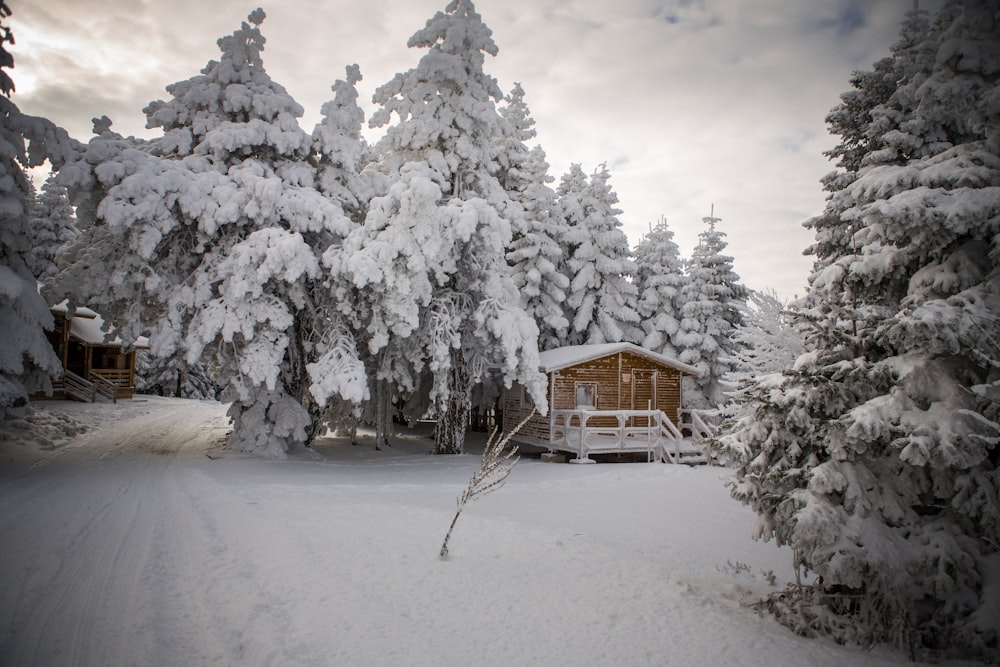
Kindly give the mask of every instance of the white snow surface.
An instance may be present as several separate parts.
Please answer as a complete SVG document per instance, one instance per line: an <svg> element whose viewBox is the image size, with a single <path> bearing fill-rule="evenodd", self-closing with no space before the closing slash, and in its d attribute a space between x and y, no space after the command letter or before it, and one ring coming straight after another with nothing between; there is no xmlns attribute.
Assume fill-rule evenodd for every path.
<svg viewBox="0 0 1000 667"><path fill-rule="evenodd" d="M401 430L388 449L376 452L364 433L360 447L327 435L312 450L275 461L229 452L222 444L229 427L222 404L155 397L112 403L35 402L24 419L0 423L0 665L619 665L864 666L905 664L904 657L881 650L870 652L799 637L743 603L768 591L767 571L783 580L792 573L788 550L750 540L755 515L727 495L720 468L640 463L558 464L525 455L503 488L464 509L451 540L449 560L437 554L460 495L479 460L483 440L473 435L466 455L432 456L426 430Z"/></svg>

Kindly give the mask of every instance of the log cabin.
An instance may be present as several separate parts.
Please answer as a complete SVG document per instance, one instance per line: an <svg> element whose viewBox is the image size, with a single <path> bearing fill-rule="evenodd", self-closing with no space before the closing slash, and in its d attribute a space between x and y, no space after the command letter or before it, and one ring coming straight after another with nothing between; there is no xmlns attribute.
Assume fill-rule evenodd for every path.
<svg viewBox="0 0 1000 667"><path fill-rule="evenodd" d="M53 398L68 398L92 402L101 396L113 401L133 398L135 387L135 366L137 350L149 348L148 339L142 338L127 351L122 342L114 333L114 327L107 325L98 313L88 308L76 308L71 317L67 304L63 303L50 308L54 321L53 331L45 332L60 361L63 371L62 377L52 378ZM33 399L46 398L36 394Z"/></svg>
<svg viewBox="0 0 1000 667"><path fill-rule="evenodd" d="M550 454L561 452L575 455L571 462L582 463L594 462L590 454L645 453L649 459L670 462L694 462L691 441L680 432L682 412L682 379L684 375L698 376L698 369L628 342L558 347L540 354L540 369L548 378L549 413L543 416L536 413L511 439L515 442L546 448ZM529 415L533 405L523 386L515 384L503 395L503 428L508 434ZM698 446L696 454L703 457L704 453Z"/></svg>

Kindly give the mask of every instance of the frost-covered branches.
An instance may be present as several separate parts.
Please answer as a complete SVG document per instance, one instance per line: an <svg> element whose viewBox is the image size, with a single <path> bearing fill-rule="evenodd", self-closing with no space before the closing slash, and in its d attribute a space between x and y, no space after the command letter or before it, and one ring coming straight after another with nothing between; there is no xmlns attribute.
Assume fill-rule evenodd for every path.
<svg viewBox="0 0 1000 667"><path fill-rule="evenodd" d="M480 460L480 466L473 474L466 488L457 500L457 509L442 544L439 555L443 560L449 556L448 543L459 516L467 504L503 486L505 482L519 461L517 444L508 450L507 446L514 435L534 416L535 409L514 429L499 439L496 428L491 434L486 444Z"/></svg>
<svg viewBox="0 0 1000 667"><path fill-rule="evenodd" d="M565 337L570 322L563 313L569 281L563 271L565 258L560 243L568 229L566 221L559 213L556 192L548 185L553 179L548 173L549 166L543 148L537 146L529 150L523 142L535 136L534 124L524 100L524 90L516 84L500 113L510 127L510 132L500 136L497 158L500 168L499 179L512 198L523 208L523 222L513 221L513 235L507 251L507 260L513 271L513 278L525 310L535 321L539 329L539 349L549 349L558 346Z"/></svg>

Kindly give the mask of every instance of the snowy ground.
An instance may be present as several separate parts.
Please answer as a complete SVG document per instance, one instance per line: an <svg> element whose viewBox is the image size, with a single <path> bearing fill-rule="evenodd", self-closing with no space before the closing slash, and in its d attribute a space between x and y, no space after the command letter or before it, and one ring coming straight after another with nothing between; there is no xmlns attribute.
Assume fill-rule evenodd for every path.
<svg viewBox="0 0 1000 667"><path fill-rule="evenodd" d="M750 540L753 513L729 498L717 468L630 463L577 466L523 458L504 488L467 507L454 532L447 562L437 552L478 455L433 457L426 437L403 435L385 452L324 438L315 451L278 462L229 453L220 446L228 427L220 404L149 397L116 404L38 403L26 421L0 421L0 665L540 665L861 666L911 664L883 650L871 653L795 636L742 603L769 588L768 571L782 579L792 574L788 552Z"/></svg>

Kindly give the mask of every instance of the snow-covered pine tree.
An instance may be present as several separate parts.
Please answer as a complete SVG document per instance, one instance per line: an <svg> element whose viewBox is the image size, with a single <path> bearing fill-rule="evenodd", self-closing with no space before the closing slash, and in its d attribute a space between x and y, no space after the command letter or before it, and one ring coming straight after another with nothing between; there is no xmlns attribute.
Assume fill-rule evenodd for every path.
<svg viewBox="0 0 1000 667"><path fill-rule="evenodd" d="M324 418L336 427L347 428L354 434L358 422L363 419L376 423L376 448L387 442L392 421L389 407L392 395L378 378L378 359L366 353L367 344L357 340L364 317L364 296L335 271L330 271L322 282L313 285L313 301L317 317L326 323L315 342L318 359L308 368L314 380L312 392L326 412ZM388 182L385 175L372 168L372 149L361 134L365 115L357 102L358 94L356 85L362 78L358 64L346 66L346 77L333 83L334 98L321 107L322 118L313 131L313 142L319 165L318 182L321 191L340 204L356 226L363 224L371 200L386 193ZM339 244L334 244L323 254L326 268L337 263L336 257L341 250ZM364 388L368 390L353 394L347 387Z"/></svg>
<svg viewBox="0 0 1000 667"><path fill-rule="evenodd" d="M408 46L428 49L416 66L377 89L373 99L380 106L369 123L374 127L388 125L394 113L399 121L390 127L377 147L383 170L396 179L385 196L373 200L364 225L346 238L342 251L330 263L367 296L365 327L370 354L386 354L380 367L381 377L412 393L421 388L421 373L430 374L430 395L437 413L436 452L461 453L469 420L472 388L489 368L496 369L507 384L515 380L527 386L540 410L545 411L544 377L538 370L537 327L522 307L504 255L512 234L511 224L522 212L497 180L496 138L508 129L494 105L503 98L495 80L483 71L485 55L498 53L491 33L469 0L454 0L409 39Z"/></svg>
<svg viewBox="0 0 1000 667"><path fill-rule="evenodd" d="M51 172L43 184L40 193L36 193L29 207L30 226L32 247L29 262L30 268L38 281L43 282L57 272L56 256L60 248L77 235L75 216L64 187L55 182L55 174Z"/></svg>
<svg viewBox="0 0 1000 667"><path fill-rule="evenodd" d="M1000 1L979 3L946 2L934 26L935 57L900 82L885 106L910 109L897 125L911 136L904 141L918 151L888 154L883 148L903 139L896 126L873 145L877 154L861 156L856 177L829 199L826 215L836 214L855 228L816 262L804 319L812 326L808 350L789 371L762 379L752 388L757 409L725 440L739 462L730 491L759 512L759 534L792 547L798 569L816 574L810 582L768 602L784 621L803 632L827 632L841 641L897 644L922 657L949 656L1000 661L1000 627L996 593L1000 588L1000 360L1000 245L1000 40Z"/></svg>
<svg viewBox="0 0 1000 667"><path fill-rule="evenodd" d="M838 169L821 179L825 190L831 193L827 207L823 213L805 222L807 228L814 230L815 242L806 252L816 257L815 273L820 267L834 265L845 252L853 252L853 237L859 222L856 218L844 219L836 193L853 183L862 165L904 163L909 156L916 157L926 152L921 135L925 133L930 143L943 139L940 127L926 132L917 132L916 125L926 125L930 119L915 117L916 91L926 78L933 64L935 37L930 28L926 12L916 8L906 13L897 42L890 48L890 55L876 62L871 70L855 72L850 81L852 89L841 95L841 103L832 109L826 119L830 132L840 137L838 145L824 154L837 161ZM853 307L850 299L841 307Z"/></svg>
<svg viewBox="0 0 1000 667"><path fill-rule="evenodd" d="M220 387L212 378L207 368L202 364L190 364L184 359L176 356L166 357L155 357L144 351L136 356L136 389L138 393L198 399L217 400L220 393Z"/></svg>
<svg viewBox="0 0 1000 667"><path fill-rule="evenodd" d="M500 112L511 128L510 133L503 135L498 157L501 164L500 179L503 186L523 208L523 225L516 227L506 256L514 272L513 277L525 309L539 327L539 349L544 350L558 346L565 337L569 324L562 310L570 280L559 270L563 265L563 252L559 244L567 229L565 220L556 213L556 194L549 184L555 179L548 173L549 167L545 153L541 146L528 149L526 142L536 136L535 123L524 100L524 89L516 83Z"/></svg>
<svg viewBox="0 0 1000 667"><path fill-rule="evenodd" d="M678 245L674 240L674 234L663 217L637 245L634 252L636 267L635 282L639 293L638 310L645 335L641 344L645 348L670 357L677 357L677 349L674 344L674 338L679 330L681 292L687 280Z"/></svg>
<svg viewBox="0 0 1000 667"><path fill-rule="evenodd" d="M4 342L0 349L0 418L21 414L31 392L51 390L50 377L60 373L60 364L44 332L52 327L52 317L47 305L38 292L36 278L29 266L31 260L32 234L28 216L29 194L32 189L25 169L40 165L48 158L55 168L71 155L76 146L62 130L44 119L23 115L10 98L14 90L13 80L5 69L14 68L13 56L5 49L8 42L13 43L13 35L4 21L12 14L5 1L0 0L0 131L0 339Z"/></svg>
<svg viewBox="0 0 1000 667"><path fill-rule="evenodd" d="M107 130L91 141L84 158L63 170L59 179L82 201L95 196L98 202L54 288L118 321L123 340L134 340L140 333L150 333L153 353L162 356L184 355L190 364L207 363L221 385L235 426L229 442L233 448L280 456L292 445L309 443L318 430L309 364L316 361L318 332L327 323L314 319L313 284L323 280L319 256L353 227L340 205L317 190L311 137L297 125L303 109L264 70L261 55L265 41L259 29L265 14L258 8L234 33L219 40L221 60L210 61L199 76L167 86L172 99L150 103L145 110L150 128L162 128L164 135L146 144L122 139ZM359 399L365 386L349 372L337 388Z"/></svg>
<svg viewBox="0 0 1000 667"><path fill-rule="evenodd" d="M340 202L346 214L358 225L363 224L370 199L384 194L388 186L385 175L370 167L373 160L372 149L362 135L362 128L365 120L364 112L357 103L358 93L356 86L362 79L359 66L355 64L346 67L345 79L338 79L331 87L335 97L322 105L321 112L322 118L313 130L312 139L319 166L317 179L320 190L329 197Z"/></svg>
<svg viewBox="0 0 1000 667"><path fill-rule="evenodd" d="M733 331L733 339L736 344L735 366L732 380L740 381L751 380L761 375L779 372L792 367L796 359L805 351L804 338L796 326L792 314L773 290L762 291L748 290L746 303L739 304L743 321Z"/></svg>
<svg viewBox="0 0 1000 667"><path fill-rule="evenodd" d="M726 393L733 388L724 379L732 371L738 346L733 337L734 331L742 322L741 305L746 300L746 288L739 283L739 277L733 269L733 257L724 254L727 244L724 233L716 227L721 219L714 216L714 206L713 214L703 219L708 228L699 235L699 242L687 264L687 279L680 292L680 325L674 340L680 360L699 369L701 375L684 381L690 382L689 391L685 391L685 406L700 409L715 409L727 401Z"/></svg>
<svg viewBox="0 0 1000 667"><path fill-rule="evenodd" d="M557 190L560 214L568 225L562 241L566 256L564 272L571 279L565 307L570 326L565 344L596 344L608 342L641 342L643 336L636 310L638 290L630 280L636 269L631 250L619 219L618 198L610 186L610 174L605 164L600 165L588 180L579 164L573 164L563 177Z"/></svg>

